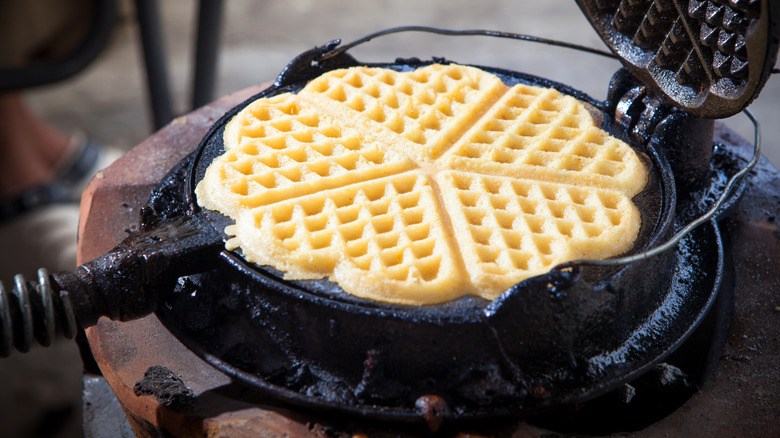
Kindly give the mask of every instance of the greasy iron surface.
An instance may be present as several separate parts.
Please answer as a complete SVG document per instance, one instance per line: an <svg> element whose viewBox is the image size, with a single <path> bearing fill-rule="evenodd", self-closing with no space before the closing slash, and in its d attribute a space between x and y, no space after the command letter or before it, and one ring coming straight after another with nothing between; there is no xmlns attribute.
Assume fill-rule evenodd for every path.
<svg viewBox="0 0 780 438"><path fill-rule="evenodd" d="M687 112L699 117L719 119L733 115L746 108L759 93L774 66L780 41L780 4L772 0L732 0L727 2L714 0L576 0L601 37L629 70L658 94Z"/></svg>
<svg viewBox="0 0 780 438"><path fill-rule="evenodd" d="M780 236L777 221L780 198L780 172L764 160L748 179L745 195L724 223L727 259L735 260L733 291L735 302L733 322L724 348L713 353L719 360L712 365L713 372L696 395L673 414L642 431L622 435L634 437L683 436L778 436L780 432L776 409L780 401L780 348L775 335L780 332L776 295L780 287ZM154 314L140 320L120 323L103 319L88 331L90 344L107 380L121 401L132 422L155 426L174 437L228 430L236 436L251 436L261 429L291 436L318 436L317 431L339 434L377 431L376 425L298 411L293 413L288 406L232 385L229 378L208 365L183 347L158 321ZM220 114L239 102L231 97L222 99L216 107L205 107L166 127L106 171L90 185L84 197L79 248L82 262L97 257L114 247L137 222L137 211L143 205L152 185L183 156L191 151ZM149 366L164 364L182 377L199 399L199 407L190 415L181 415L161 408L153 397L136 397L131 390ZM467 431L521 437L550 437L551 431L516 422L493 422L469 426ZM749 146L729 131L721 129L716 132L715 141L731 154L750 156ZM389 430L400 436L418 436L385 423L381 428L384 437ZM462 430L450 426L453 435Z"/></svg>
<svg viewBox="0 0 780 438"><path fill-rule="evenodd" d="M347 297L328 282L284 282L271 272L248 265L235 254L224 252L219 269L182 280L159 312L162 321L194 351L230 375L285 400L308 406L352 412L384 419L419 421L427 415L416 408L421 397L437 393L446 403L440 414L443 418L469 418L526 413L565 403L579 402L606 391L646 369L673 349L701 319L718 290L722 268L720 238L716 224L702 228L676 252L616 271L556 271L522 283L493 303L470 298L442 306L414 307L384 305ZM672 178L663 158L650 149L656 172L646 193L637 198L645 220L641 245L652 245L670 231L674 202ZM227 120L244 105L239 105L212 128L195 156L189 184L182 196L193 202L192 189L214 157L222 152L221 131ZM602 109L604 105L562 85L503 70L488 69L509 83L528 82L558 88ZM167 177L159 194L181 186L182 172L190 163L185 163ZM171 204L166 196L152 198L152 205L165 216L162 206ZM224 218L206 211L218 233L225 226ZM390 66L402 70L417 67L419 61L401 61ZM294 89L301 85L285 83L282 76L280 90ZM604 127L620 135L607 116Z"/></svg>

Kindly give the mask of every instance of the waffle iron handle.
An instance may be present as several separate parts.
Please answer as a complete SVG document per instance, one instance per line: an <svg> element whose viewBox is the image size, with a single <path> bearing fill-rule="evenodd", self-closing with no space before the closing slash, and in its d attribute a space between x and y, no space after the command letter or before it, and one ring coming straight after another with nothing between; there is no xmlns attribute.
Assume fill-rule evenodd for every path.
<svg viewBox="0 0 780 438"><path fill-rule="evenodd" d="M280 88L308 80L309 78L318 76L326 71L336 68L343 68L358 65L358 62L352 57L345 53L341 53L337 56L332 56L325 59L324 55L332 52L342 41L337 39L325 44L306 51L296 57L283 69L274 82L274 87Z"/></svg>
<svg viewBox="0 0 780 438"><path fill-rule="evenodd" d="M78 326L87 327L95 324L100 316L106 316L115 320L127 321L145 316L155 311L161 297L174 288L177 278L207 270L223 246L223 240L200 215L185 215L160 223L152 229L133 233L108 253L79 267L73 272L63 272L49 275L44 268L38 271L38 282L28 282L21 275L17 275L9 294L0 281L0 357L7 357L13 349L23 352L27 352L35 341L44 346L50 345L58 332L69 338L75 336Z"/></svg>

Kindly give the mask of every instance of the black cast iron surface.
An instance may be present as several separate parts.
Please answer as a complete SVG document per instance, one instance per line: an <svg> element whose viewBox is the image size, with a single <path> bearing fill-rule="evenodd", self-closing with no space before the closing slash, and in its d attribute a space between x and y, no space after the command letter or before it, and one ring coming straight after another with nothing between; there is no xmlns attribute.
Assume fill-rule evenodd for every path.
<svg viewBox="0 0 780 438"><path fill-rule="evenodd" d="M491 304L471 297L447 305L416 308L380 304L348 297L327 281L285 282L271 270L249 266L236 254L222 252L222 265L216 270L183 279L158 312L162 321L194 351L226 373L285 400L307 406L353 412L378 418L419 421L424 414L416 406L430 394L444 399L441 417L462 419L523 414L594 397L641 373L674 349L700 321L717 293L723 266L720 235L714 222L692 234L674 253L616 271L557 271L523 282ZM175 216L194 207L192 190L212 159L222 151L221 134L224 123L247 103L228 113L205 138L196 156L189 187L181 193L181 178L191 163L184 161L167 178L149 205L161 217ZM650 148L656 171L661 173L638 200L645 220L640 247L653 245L673 227L674 183L663 158ZM527 82L562 89L598 108L606 106L566 87L521 74L488 68L508 83ZM284 74L273 89L260 95L297 89ZM227 222L215 212L204 213L219 234ZM420 61L400 61L389 67L401 70L417 67ZM618 131L607 116L604 126L613 132ZM168 211L170 205L184 206Z"/></svg>
<svg viewBox="0 0 780 438"><path fill-rule="evenodd" d="M579 5L603 40L633 74L668 101L690 113L700 117L719 119L734 115L746 107L758 95L774 66L780 41L780 3L772 0L576 0Z"/></svg>
<svg viewBox="0 0 780 438"><path fill-rule="evenodd" d="M725 342L716 342L710 355L714 358L702 380L699 389L687 403L659 421L640 427L640 432L626 433L637 428L609 428L616 418L626 419L623 409L604 412L602 428L608 428L607 433L623 432L619 436L646 437L706 436L717 437L750 436L780 436L780 424L776 420L780 397L780 345L777 341L780 326L778 294L780 279L776 274L780 259L780 237L776 220L780 198L780 173L764 159L747 179L747 188L741 202L722 223L727 271L732 271L733 281L722 286L718 301L734 299L735 305L726 307L723 311L735 313ZM89 331L93 348L110 374L117 372L126 377L119 382L112 382L112 388L129 388L131 404L146 403L132 395L132 387L149 366L162 363L169 366L195 389L201 402L209 400L214 391L224 393L226 377L190 354L179 356L171 344L179 345L170 333L159 325L157 317L151 315L138 322L120 323L104 319ZM241 424L250 436L257 430L263 430L269 412L287 409L286 423L293 434L313 425L315 431L333 435L377 432L382 437L392 430L400 436L420 436L420 428L410 434L399 426L373 422L361 422L354 415L347 420L329 413L317 415L305 410L290 411L285 403L275 402L259 393L230 384L232 400L255 404L252 410L231 409L231 418L241 417ZM571 436L559 426L563 420L557 410L552 425L542 429L514 421L483 421L476 424L444 423L440 432L452 435L462 432L477 432L481 435L542 437ZM126 194L104 199L95 209L112 212L110 228L102 234L96 232L85 234L84 245L113 234L101 249L97 248L91 257L97 256L122 239L123 229L136 223L136 219L113 208L128 200L135 211L142 206L148 189L147 185L136 188L130 197ZM725 144L726 150L750 157L750 145L727 131L718 130L715 141ZM183 125L173 125L163 133L165 142L180 138ZM176 162L169 160L153 176L156 181ZM147 171L149 161L144 161L131 170L133 174ZM196 419L210 418L215 414L200 410L195 413ZM589 435L585 429L568 428L573 436ZM679 366L690 375L691 370L670 357L663 360ZM685 344L698 343L700 328ZM130 365L127 361L128 356L137 349L138 355ZM645 392L640 391L627 408L631 407ZM147 148L136 157L152 155ZM569 408L578 412L588 411L578 406ZM150 414L158 416L167 411L160 409ZM225 412L225 402L221 401L219 412ZM542 426L539 422L527 420L531 425ZM176 434L169 422L167 431ZM200 126L202 136L209 128ZM728 259L736 260L737 270ZM239 426L237 422L230 422L229 427ZM148 411L138 408L135 413Z"/></svg>
<svg viewBox="0 0 780 438"><path fill-rule="evenodd" d="M419 396L440 392L450 404L446 417L462 419L535 412L551 406L582 401L606 391L639 374L674 349L706 312L717 290L722 266L720 240L716 225L710 224L685 241L676 252L667 297L638 327L630 319L613 314L614 319L601 327L628 335L610 350L584 358L579 363L559 365L548 357L524 357L522 347L508 340L538 336L541 324L575 330L576 308L588 302L571 289L556 290L554 276L523 284L523 294L509 295L521 303L503 304L509 311L491 314L487 305L479 312L464 305L461 312L450 312L450 321L431 321L423 315L403 315L404 311L340 305L312 293L239 265L236 270L219 270L182 280L157 315L192 350L226 373L275 396L305 406L354 412L378 418L417 420L421 417L413 405ZM450 392L433 386L442 382L417 380L418 387L397 382L399 361L425 364L423 358L433 356L441 360L442 350L450 352L450 359L435 364ZM334 365L314 362L305 358L320 354L333 357L336 365L360 376L351 382L330 373ZM492 363L487 359L502 349L515 363ZM561 349L550 334L541 333L549 345L536 345L538 351ZM374 340L374 349L357 348ZM403 325L393 321L401 312ZM562 350L577 354L568 344ZM620 325L631 327L623 333ZM225 257L230 264L237 259ZM506 333L492 332L498 328Z"/></svg>
<svg viewBox="0 0 780 438"><path fill-rule="evenodd" d="M329 281L283 281L278 272L246 264L238 253L223 251L225 217L198 208L192 191L215 156L221 153L223 126L252 99L228 112L208 133L197 150L170 172L141 213L141 228L109 253L79 267L75 273L53 274L54 307L20 299L10 304L23 315L12 322L25 326L4 335L18 334L17 344L23 347L55 318L41 318L42 326L32 316L50 309L90 326L102 315L121 320L135 319L159 308L161 319L195 351L227 373L277 397L306 406L351 412L382 419L425 421L433 428L442 418L463 419L525 414L592 398L641 373L673 350L702 319L717 293L723 270L722 246L716 222L694 232L673 251L616 268L566 267L518 283L492 302L470 297L435 306L399 306L350 297ZM688 218L706 209L695 192L713 187L693 188L688 183L677 184L663 153L673 149L687 125L686 118L644 97L640 88L603 104L563 85L511 71L482 67L511 85L520 82L556 88L590 105L604 129L645 150L650 173L646 189L634 199L644 219L633 252L656 246ZM274 85L254 98L297 89L326 70L354 65L358 62L344 53L319 62L330 45L303 53L285 69ZM653 124L637 130L632 109L644 106L658 115L658 126L675 119L665 140L653 136ZM415 59L380 65L404 72L427 64ZM690 201L676 205L676 194L684 193ZM13 289L24 299L27 286Z"/></svg>

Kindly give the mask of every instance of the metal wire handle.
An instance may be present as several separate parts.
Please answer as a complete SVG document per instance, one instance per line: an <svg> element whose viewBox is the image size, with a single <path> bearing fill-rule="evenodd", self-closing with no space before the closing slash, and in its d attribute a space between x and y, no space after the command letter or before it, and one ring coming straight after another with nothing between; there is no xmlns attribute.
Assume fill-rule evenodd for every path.
<svg viewBox="0 0 780 438"><path fill-rule="evenodd" d="M550 39L515 33L499 31L478 29L462 30L454 30L425 26L402 26L400 27L390 28L373 33L346 44L337 47L330 51L323 54L319 59L323 61L336 56L352 48L365 43L375 38L391 34L416 31L451 36L487 36L525 41L550 45L568 48L614 59L618 58L613 53L576 44Z"/></svg>
<svg viewBox="0 0 780 438"><path fill-rule="evenodd" d="M666 242L649 250L633 255L602 260L596 259L583 259L566 262L555 267L555 269L566 269L581 265L606 266L620 266L647 259L662 253L672 248L695 229L706 222L710 221L733 194L736 186L755 166L760 159L761 145L760 126L752 111L746 108L742 112L747 116L754 126L754 151L752 159L745 167L731 177L718 199L708 211L685 226ZM557 46L585 52L614 59L618 57L612 53L576 44L522 34L498 31L477 29L471 30L452 30L423 26L402 26L379 31L360 38L350 43L339 46L321 55L320 60L325 60L336 56L352 48L378 37L402 32L417 31L452 36L486 36L519 40ZM779 73L780 69L772 69L771 74Z"/></svg>
<svg viewBox="0 0 780 438"><path fill-rule="evenodd" d="M699 226L711 220L719 211L732 194L737 184L753 169L760 159L761 143L760 126L752 111L746 108L742 112L747 116L754 126L754 147L753 156L746 166L730 178L722 193L708 211L685 226L666 242L649 250L632 255L602 260L594 259L583 259L566 262L559 265L554 269L564 269L580 265L605 266L620 266L647 259L671 249L681 240Z"/></svg>

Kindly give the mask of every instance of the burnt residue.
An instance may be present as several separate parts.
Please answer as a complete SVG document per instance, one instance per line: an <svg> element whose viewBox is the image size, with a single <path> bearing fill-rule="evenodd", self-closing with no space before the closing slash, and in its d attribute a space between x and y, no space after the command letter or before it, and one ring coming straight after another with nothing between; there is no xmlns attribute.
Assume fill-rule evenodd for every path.
<svg viewBox="0 0 780 438"><path fill-rule="evenodd" d="M718 265L717 246L712 249L711 228L696 237L706 257L690 257L683 252L674 264L681 275L679 296L671 302L677 307L659 311L662 316L639 327L629 324L632 318L614 310L582 307L583 292L570 290L551 298L546 281L535 296L529 288L518 288L518 296L528 295L526 306L506 306L490 324L497 325L502 333L500 345L481 317L469 321L466 308L434 323L427 308L408 315L409 309L366 308L327 299L266 277L242 277L251 272L242 267L243 275L228 275L230 269L202 274L181 282L158 315L189 347L222 370L257 389L293 403L322 409L353 412L373 418L418 421L415 400L426 394L438 394L450 406L445 418L472 418L530 412L592 391L601 392L642 370L656 358L666 354L691 325L713 292L713 277L694 275ZM589 369L587 358L608 346L628 342L615 333L605 336L615 326L633 333L625 353ZM598 294L609 307L629 305L624 295L633 295L626 285L605 287ZM548 299L554 318L545 323L538 305ZM534 351L533 339L539 336L534 324L549 327ZM606 316L604 320L577 317L596 311ZM512 328L517 320L530 327L526 330ZM576 330L584 324L601 330ZM338 320L338 329L334 331L332 321ZM549 352L543 355L523 352Z"/></svg>
<svg viewBox="0 0 780 438"><path fill-rule="evenodd" d="M527 392L525 388L516 386L510 379L499 365L494 362L475 363L468 369L461 369L449 376L457 390L457 396L462 400L468 400L476 406L485 407L503 400L508 402L519 397L523 398Z"/></svg>
<svg viewBox="0 0 780 438"><path fill-rule="evenodd" d="M446 401L440 396L432 394L428 394L419 397L415 402L415 407L424 420L430 431L434 432L438 431L441 426L448 408Z"/></svg>
<svg viewBox="0 0 780 438"><path fill-rule="evenodd" d="M187 387L180 377L168 368L158 365L150 367L144 374L143 379L137 382L133 389L136 396L153 395L161 405L173 411L186 413L194 410L197 405L197 400L193 391Z"/></svg>
<svg viewBox="0 0 780 438"><path fill-rule="evenodd" d="M393 368L393 364L385 360L382 353L384 349L376 348L371 348L366 353L366 358L364 362L363 374L358 384L356 385L354 393L356 398L365 400L368 402L382 402L388 400L397 400L407 395L409 389L402 383L397 381Z"/></svg>
<svg viewBox="0 0 780 438"><path fill-rule="evenodd" d="M691 387L686 374L686 373L677 367L666 363L660 363L654 367L653 371L658 374L658 381L661 386L671 387L679 385L686 388Z"/></svg>
<svg viewBox="0 0 780 438"><path fill-rule="evenodd" d="M166 220L187 215L193 212L195 206L183 201L182 196L186 182L186 173L191 166L194 158L192 155L188 155L173 167L160 182L158 186L152 193L146 206L142 207L140 214L140 223L142 228L147 230Z"/></svg>
<svg viewBox="0 0 780 438"><path fill-rule="evenodd" d="M723 193L731 176L737 173L747 164L747 160L739 156L731 149L727 147L722 143L715 143L713 150L712 160L708 162L707 171L701 179L703 182L697 190L681 191L680 208L678 213L683 220L689 222L693 220L704 211L712 207ZM735 186L730 195L717 214L718 219L724 218L730 215L738 204L748 182L744 179Z"/></svg>
<svg viewBox="0 0 780 438"><path fill-rule="evenodd" d="M471 297L438 306L414 307L373 302L346 295L330 281L284 281L278 272L246 263L238 253L222 251L209 269L180 282L158 311L159 318L192 350L232 377L287 402L328 411L347 412L374 419L421 422L416 400L433 393L448 405L443 418L464 420L507 415L522 415L565 403L575 403L605 392L645 370L671 350L688 333L717 289L719 273L710 271L720 265L718 228L711 224L701 230L699 244L706 258L684 258L672 253L621 269L582 268L582 272L560 270L522 282L493 303ZM226 122L253 99L301 88L301 83L284 83L284 87L268 89L227 113L203 139L188 170L182 165L174 170L150 203L157 216L168 218L165 203L180 204L170 215L195 213L220 234L229 220L218 213L198 210L193 190L212 160L223 152L222 135ZM636 250L659 243L675 228L675 187L662 151L651 146L645 153L651 165L650 187L635 199L642 210L644 222ZM486 68L509 84L522 83L549 86L574 95L603 110L607 106L559 84L511 71ZM691 277L679 292L671 273L688 265L710 274ZM663 309L671 292L683 296L681 318ZM392 64L375 65L405 71L427 63L417 60L414 65ZM629 354L614 356L609 362L593 362L591 358L623 350ZM615 133L620 128L604 116L604 127ZM658 311L670 317L652 319ZM186 186L177 183L186 174Z"/></svg>

